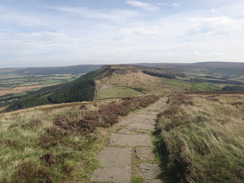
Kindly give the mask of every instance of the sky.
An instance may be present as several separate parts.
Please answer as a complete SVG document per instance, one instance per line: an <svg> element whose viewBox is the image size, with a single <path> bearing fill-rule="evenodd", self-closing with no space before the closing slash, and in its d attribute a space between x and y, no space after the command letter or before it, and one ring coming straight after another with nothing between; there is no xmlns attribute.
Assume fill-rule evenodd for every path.
<svg viewBox="0 0 244 183"><path fill-rule="evenodd" d="M209 0L0 0L0 68L9 67L28 67L59 66L89 64L111 64L144 63L188 63L208 61L219 61L244 62L244 0Z"/></svg>

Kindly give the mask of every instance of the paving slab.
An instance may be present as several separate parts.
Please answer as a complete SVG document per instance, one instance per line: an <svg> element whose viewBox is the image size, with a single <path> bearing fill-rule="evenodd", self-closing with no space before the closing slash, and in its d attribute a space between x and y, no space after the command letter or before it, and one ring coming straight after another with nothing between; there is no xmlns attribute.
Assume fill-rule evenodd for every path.
<svg viewBox="0 0 244 183"><path fill-rule="evenodd" d="M136 170L139 176L145 179L147 179L152 180L157 179L161 172L160 168L158 164L144 163L137 165Z"/></svg>
<svg viewBox="0 0 244 183"><path fill-rule="evenodd" d="M94 171L91 178L91 182L111 183L131 183L131 164L136 162L132 162L132 148L136 147L135 148L135 154L138 159L143 161L144 163L137 164L133 170L136 174L144 179L143 183L163 183L163 181L158 179L158 177L161 173L159 165L151 163L150 162L155 159L153 152L152 146L153 146L150 135L155 129L157 114L162 110L162 106L165 105L166 98L160 98L157 102L144 109L138 111L130 114L126 117L121 117L119 123L115 124L112 128L113 132L110 137L109 146L104 148L98 155L97 158L101 167Z"/></svg>
<svg viewBox="0 0 244 183"><path fill-rule="evenodd" d="M143 123L155 125L156 124L156 120L154 119L145 119L141 121Z"/></svg>
<svg viewBox="0 0 244 183"><path fill-rule="evenodd" d="M136 157L141 160L154 160L155 158L154 154L153 153L153 149L149 147L138 147L140 148L136 148Z"/></svg>
<svg viewBox="0 0 244 183"><path fill-rule="evenodd" d="M153 180L146 180L141 183L166 183L164 181L157 179Z"/></svg>
<svg viewBox="0 0 244 183"><path fill-rule="evenodd" d="M110 167L125 168L129 168L131 165L131 158L132 148L123 148L109 147L105 147L98 155L98 160L101 166L104 167L108 168Z"/></svg>
<svg viewBox="0 0 244 183"><path fill-rule="evenodd" d="M150 124L144 123L133 123L127 126L128 128L141 129L145 130L154 131L155 130L155 126Z"/></svg>
<svg viewBox="0 0 244 183"><path fill-rule="evenodd" d="M148 130L140 128L130 127L129 126L125 127L125 128L120 130L120 133L125 134L131 135L136 134L146 134L150 135L152 133L151 130Z"/></svg>
<svg viewBox="0 0 244 183"><path fill-rule="evenodd" d="M121 134L133 135L138 134L136 135L141 134L146 134L151 135L152 133L153 132L143 129L130 128L126 127L126 128L121 130L120 133Z"/></svg>
<svg viewBox="0 0 244 183"><path fill-rule="evenodd" d="M131 171L125 168L116 168L112 167L114 168L100 168L94 171L94 172L91 179L92 182L106 182L123 183L130 183L131 179Z"/></svg>
<svg viewBox="0 0 244 183"><path fill-rule="evenodd" d="M140 118L137 120L144 119L155 119L156 117L156 115L151 115L150 112L145 112L142 114L135 114L133 118L135 118L133 119Z"/></svg>
<svg viewBox="0 0 244 183"><path fill-rule="evenodd" d="M133 130L135 129L130 129L126 127L118 131L117 132L117 133L122 134L133 135L139 133L136 131ZM141 133L145 133L143 132L138 132Z"/></svg>
<svg viewBox="0 0 244 183"><path fill-rule="evenodd" d="M129 117L126 117L123 119L118 123L113 126L115 128L124 127L122 126L127 126L133 123L153 123L151 124L155 123L155 118L148 118L140 117L140 115L138 116L132 116L128 118Z"/></svg>
<svg viewBox="0 0 244 183"><path fill-rule="evenodd" d="M114 145L127 146L151 146L154 144L152 144L150 136L146 134L133 135L119 134L111 134L110 141L110 145Z"/></svg>

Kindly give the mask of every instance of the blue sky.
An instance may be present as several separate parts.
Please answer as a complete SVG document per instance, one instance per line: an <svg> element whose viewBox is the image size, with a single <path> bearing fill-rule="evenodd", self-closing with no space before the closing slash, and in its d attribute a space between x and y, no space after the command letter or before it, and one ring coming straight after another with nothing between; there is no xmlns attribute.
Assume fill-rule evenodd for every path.
<svg viewBox="0 0 244 183"><path fill-rule="evenodd" d="M0 0L0 67L21 67L75 65L80 64L109 64L132 63L153 63L162 62L173 63L211 61L221 61L244 62L244 0L238 0L136 0Z"/></svg>

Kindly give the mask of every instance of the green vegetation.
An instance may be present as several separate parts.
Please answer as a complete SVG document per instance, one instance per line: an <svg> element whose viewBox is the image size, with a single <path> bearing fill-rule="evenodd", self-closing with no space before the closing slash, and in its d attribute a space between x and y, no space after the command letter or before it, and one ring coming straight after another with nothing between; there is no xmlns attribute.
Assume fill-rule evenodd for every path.
<svg viewBox="0 0 244 183"><path fill-rule="evenodd" d="M27 108L36 106L41 105L56 103L76 102L81 101L92 101L94 97L95 91L95 84L94 80L97 75L98 74L94 71L82 76L79 78L75 80L61 85L57 85L43 88L37 91L32 92L25 96L11 103L10 106L5 109L5 111L9 111Z"/></svg>
<svg viewBox="0 0 244 183"><path fill-rule="evenodd" d="M212 79L215 77L211 77L211 79L204 79L197 77L199 78L194 78L193 80L194 82L209 83L224 84L229 84L242 85L243 83L238 81L228 80L224 79L226 80L220 79Z"/></svg>
<svg viewBox="0 0 244 183"><path fill-rule="evenodd" d="M131 88L127 87L110 87L110 88L99 90L97 92L96 100L98 100L110 98L121 98L135 96L142 94L142 93L135 90Z"/></svg>
<svg viewBox="0 0 244 183"><path fill-rule="evenodd" d="M31 92L28 94L22 97L17 97L18 99L12 102L5 110L6 111L11 111L21 109L28 108L40 105L48 104L52 104L51 103L48 99L48 97L52 91L59 87L59 85L55 85L53 86L45 87L39 90ZM16 97L12 98L15 99L15 98Z"/></svg>
<svg viewBox="0 0 244 183"><path fill-rule="evenodd" d="M221 89L224 91L244 91L244 87L242 86L226 86Z"/></svg>
<svg viewBox="0 0 244 183"><path fill-rule="evenodd" d="M154 72L148 71L143 71L143 73L153 76L167 78L171 79L175 79L176 78L175 75L171 74L163 73Z"/></svg>
<svg viewBox="0 0 244 183"><path fill-rule="evenodd" d="M65 106L65 104L60 105L44 106L25 110L2 114L0 118L0 182L8 183L21 182L19 183L60 182L89 182L90 175L99 165L95 159L97 154L103 147L106 142L107 138L106 134L100 133L103 128L109 127L117 122L120 115L126 115L132 111L148 105L156 101L158 97L153 95L134 98L126 98L108 103L107 102L85 103L78 103Z"/></svg>
<svg viewBox="0 0 244 183"><path fill-rule="evenodd" d="M131 183L142 183L143 182L143 178L138 176L132 176L131 181Z"/></svg>
<svg viewBox="0 0 244 183"><path fill-rule="evenodd" d="M159 116L159 121L158 128L160 131L158 149L162 157L162 164L164 168L165 179L169 182L229 182L242 182L244 177L244 149L243 145L244 139L243 130L244 95L232 93L219 95L218 93L206 94L203 93L198 95L194 94L171 95L169 99L169 106Z"/></svg>
<svg viewBox="0 0 244 183"><path fill-rule="evenodd" d="M10 111L27 108L31 109L0 114L0 183L59 182L89 182L90 173L99 166L95 158L97 152L101 150L108 139L103 129L109 127L118 122L120 116L125 116L130 112L155 102L158 97L154 95L146 96L142 93L157 93L166 94L179 93L169 97L168 104L158 116L158 123L155 142L157 146L157 155L161 158L163 171L161 176L168 182L241 182L244 178L244 138L243 121L244 105L243 85L242 65L235 66L234 69L230 69L230 65L221 67L216 64L201 64L193 65L182 65L166 66L172 70L183 69L185 74L170 73L163 69L128 66L105 66L98 70L88 73L77 79L78 75L71 75L79 71L74 67L70 68L71 74L62 74L63 70L51 68L44 70L37 68L33 70L29 69L0 71L0 76L7 75L0 84L3 89L14 87L23 87L41 84L45 85L60 84L38 89L34 88L30 91L21 90L25 92L14 94L10 94L0 97L0 108L9 105L4 111ZM142 178L132 175L132 182L141 182ZM111 102L102 99L108 98L124 98ZM95 96L98 102L82 103L79 101L93 101ZM33 72L49 75L29 75ZM223 86L230 82L232 86ZM45 104L45 106L30 108L36 106ZM189 93L178 94L185 91ZM100 89L96 93L96 87ZM215 92L221 89L225 91ZM224 71L229 69L225 75ZM237 92L227 92L232 90Z"/></svg>
<svg viewBox="0 0 244 183"><path fill-rule="evenodd" d="M97 75L95 71L87 74L71 82L65 84L53 91L52 94L48 96L48 100L52 103L64 103L68 102L87 101L91 101L94 99L95 91L95 78Z"/></svg>
<svg viewBox="0 0 244 183"><path fill-rule="evenodd" d="M39 75L13 74L1 74L1 79L0 88L8 88L21 87L28 88L32 86L37 86L41 85L44 86L54 84L58 84L62 83L67 82L76 78L80 76L78 75L64 74L46 75Z"/></svg>
<svg viewBox="0 0 244 183"><path fill-rule="evenodd" d="M220 90L220 88L210 83L199 83L188 81L179 80L173 79L164 79L163 82L165 84L175 86L180 88L183 89L190 91L207 91Z"/></svg>

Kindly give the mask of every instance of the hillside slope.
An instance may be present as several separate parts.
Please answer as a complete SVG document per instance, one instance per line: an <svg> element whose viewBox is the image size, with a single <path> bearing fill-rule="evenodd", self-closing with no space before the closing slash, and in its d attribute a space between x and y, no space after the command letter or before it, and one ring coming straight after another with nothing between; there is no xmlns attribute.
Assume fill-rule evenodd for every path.
<svg viewBox="0 0 244 183"><path fill-rule="evenodd" d="M74 81L59 85L58 85L51 87L46 87L34 92L32 92L28 95L21 98L17 100L12 102L9 107L6 108L5 111L10 111L27 108L36 106L41 105L56 103L62 103L80 101L92 101L94 97L95 89L95 84L94 79L97 75L97 71L94 71L89 73L82 76Z"/></svg>
<svg viewBox="0 0 244 183"><path fill-rule="evenodd" d="M148 75L141 72L144 70L152 70L152 68L149 68L137 66L103 66L103 67L95 71L90 72L71 82L63 84L50 87L43 88L40 90L30 93L30 94L12 102L9 107L6 108L5 111L9 111L27 108L36 106L41 105L58 103L62 103L84 101L91 101L95 99L96 89L99 91L105 88L108 88L112 86L123 86L127 90L123 96L114 96L118 98L137 95L142 93L140 91L136 91L136 89L145 91L144 93L148 93L152 90L147 91L146 92L146 88L151 87L153 89L160 84L160 79ZM130 90L128 87L134 87L135 89L131 88ZM129 93L134 92L132 95ZM109 99L112 96L108 96Z"/></svg>
<svg viewBox="0 0 244 183"><path fill-rule="evenodd" d="M133 111L143 108L156 101L158 97L154 95L147 95L147 96L128 98L122 100L91 102L80 102L65 104L48 105L6 113L0 115L0 183L53 183L76 182L89 182L89 175L99 166L95 158L97 153L101 150L106 143L107 137L106 132L107 128L118 122L120 116L124 116Z"/></svg>
<svg viewBox="0 0 244 183"><path fill-rule="evenodd" d="M9 111L26 108L47 104L74 102L98 100L113 98L121 98L149 94L165 95L173 92L194 91L216 90L221 89L214 84L208 81L196 81L181 73L177 73L163 68L128 65L111 65L109 66L104 66L97 70L86 74L73 81L52 87L43 88L19 99L19 100L13 102L5 111Z"/></svg>

